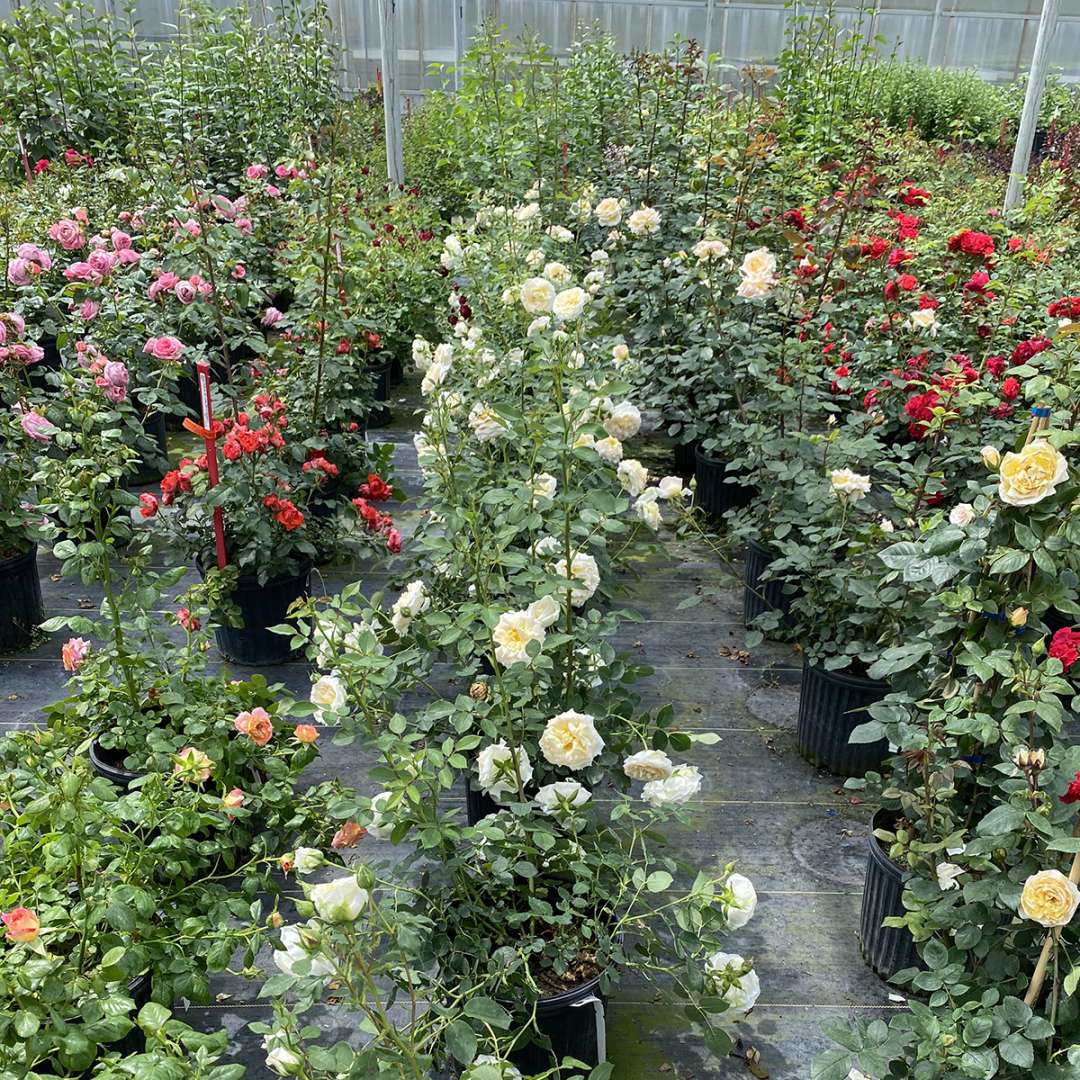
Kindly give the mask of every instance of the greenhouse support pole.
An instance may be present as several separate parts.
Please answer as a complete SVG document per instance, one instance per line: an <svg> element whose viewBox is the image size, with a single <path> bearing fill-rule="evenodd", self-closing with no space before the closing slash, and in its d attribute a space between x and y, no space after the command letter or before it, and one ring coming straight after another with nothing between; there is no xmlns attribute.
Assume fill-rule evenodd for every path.
<svg viewBox="0 0 1080 1080"><path fill-rule="evenodd" d="M381 59L383 80L384 120L388 178L395 184L402 184L404 180L399 92L397 32L397 0L379 0L381 23Z"/></svg>
<svg viewBox="0 0 1080 1080"><path fill-rule="evenodd" d="M1048 66L1050 46L1056 24L1060 0L1044 0L1028 78L1025 98L1008 183L1003 210L1007 213L1020 202L1023 185L1028 170L1035 131L1042 99Z"/></svg>
<svg viewBox="0 0 1080 1080"><path fill-rule="evenodd" d="M459 92L461 88L461 73L465 48L465 35L464 0L453 0L454 6L454 15L453 38L455 60L454 69L454 92Z"/></svg>

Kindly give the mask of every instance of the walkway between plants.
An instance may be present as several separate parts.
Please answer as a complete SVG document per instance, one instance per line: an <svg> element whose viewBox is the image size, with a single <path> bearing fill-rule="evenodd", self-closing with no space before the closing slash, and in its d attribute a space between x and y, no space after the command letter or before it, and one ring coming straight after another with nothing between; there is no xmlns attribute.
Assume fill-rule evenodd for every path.
<svg viewBox="0 0 1080 1080"><path fill-rule="evenodd" d="M856 933L865 860L868 808L851 802L837 779L816 771L799 757L794 744L800 659L790 647L767 644L746 652L741 584L706 546L676 539L665 529L662 554L627 581L623 604L641 614L642 622L626 622L618 644L635 659L655 669L639 687L647 708L672 702L683 726L716 733L720 741L683 755L705 775L700 811L693 827L675 835L676 852L704 868L716 868L728 856L753 880L761 899L754 920L738 934L738 947L753 958L763 986L759 1004L737 1029L742 1044L719 1073L703 1060L680 1012L657 1003L649 986L624 987L609 1005L608 1047L619 1080L710 1080L754 1076L782 1080L808 1080L812 1056L828 1045L821 1023L857 1012L886 1013L902 1006L861 961ZM40 708L63 696L65 679L56 637L25 653L0 660L0 731L41 722ZM270 1007L256 998L261 981L233 977L216 980L214 1005L176 1011L195 1027L228 1029L233 1055L248 1064L250 1076L264 1075L264 1050L246 1025L269 1016ZM326 738L311 782L334 776L370 795L376 789L365 776L370 760L358 746L336 747ZM79 582L55 576L55 563L44 553L40 565L48 615L96 607L101 596ZM395 477L411 497L422 485L412 444L412 418L405 400L392 427L380 429L377 438L395 443ZM335 566L321 576L328 594L363 575L366 593L388 588L388 574L367 574L359 567ZM288 664L264 673L304 697L310 684L306 664ZM355 1037L355 1023L331 1005L311 1017L342 1039ZM394 858L391 845L366 837L358 850L364 859ZM408 501L394 516L407 535L419 514ZM678 602L697 593L703 597L697 605L680 611Z"/></svg>

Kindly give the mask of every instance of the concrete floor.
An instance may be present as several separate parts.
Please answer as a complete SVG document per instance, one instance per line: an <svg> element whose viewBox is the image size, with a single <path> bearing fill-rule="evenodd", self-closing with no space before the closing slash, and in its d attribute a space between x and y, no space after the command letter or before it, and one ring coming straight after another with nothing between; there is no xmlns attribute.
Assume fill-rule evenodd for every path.
<svg viewBox="0 0 1080 1080"><path fill-rule="evenodd" d="M625 623L618 643L631 656L656 670L640 687L646 707L672 702L683 725L717 733L721 742L682 756L699 765L706 779L696 826L673 838L675 853L698 865L716 868L731 860L754 881L761 900L754 920L731 938L730 949L754 958L761 980L761 999L749 1017L737 1025L738 1047L721 1067L709 1062L679 1016L654 1001L650 988L623 988L610 1003L608 1044L618 1080L663 1076L678 1080L756 1076L782 1080L807 1080L813 1055L830 1045L819 1029L822 1021L859 1014L884 1015L902 1006L861 961L856 937L870 808L852 803L837 779L808 766L794 746L800 660L790 647L767 644L745 652L741 583L704 547L677 540L667 533L664 557L626 580L623 603L645 617L643 623ZM55 637L31 651L0 660L0 732L38 722L40 706L63 695L65 678L59 655L60 639ZM248 1077L268 1076L258 1038L246 1030L249 1022L269 1016L269 1006L257 1000L259 983L222 979L219 1004L176 1012L195 1027L229 1030L236 1059L248 1063ZM44 551L38 558L48 614L96 608L100 593L56 574L56 562ZM392 425L377 432L381 440L396 443L396 479L413 495L421 485L411 441L409 402L401 402ZM314 781L333 774L371 794L362 749L328 745L312 771ZM309 681L305 665L288 664L265 673L305 697ZM348 1016L329 1006L323 1018L336 1040L354 1029ZM324 575L323 587L331 593L355 577L346 567ZM390 845L366 839L364 857L377 858ZM364 574L371 591L386 585L389 574ZM698 591L703 602L680 612L677 602ZM416 512L407 503L394 514L407 527Z"/></svg>

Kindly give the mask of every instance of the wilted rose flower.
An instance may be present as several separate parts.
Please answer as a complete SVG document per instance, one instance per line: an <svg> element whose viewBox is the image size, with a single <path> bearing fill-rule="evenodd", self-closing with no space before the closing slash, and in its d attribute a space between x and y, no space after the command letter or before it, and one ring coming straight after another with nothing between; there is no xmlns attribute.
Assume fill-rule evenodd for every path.
<svg viewBox="0 0 1080 1080"><path fill-rule="evenodd" d="M366 834L366 830L358 823L350 821L344 823L336 832L331 842L331 846L335 851L356 846Z"/></svg>

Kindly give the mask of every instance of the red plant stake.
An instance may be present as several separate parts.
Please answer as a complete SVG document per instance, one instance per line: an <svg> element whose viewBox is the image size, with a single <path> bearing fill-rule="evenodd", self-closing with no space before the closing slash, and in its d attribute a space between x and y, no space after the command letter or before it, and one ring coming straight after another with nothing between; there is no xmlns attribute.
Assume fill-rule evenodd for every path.
<svg viewBox="0 0 1080 1080"><path fill-rule="evenodd" d="M203 359L196 363L196 372L203 422L201 427L189 418L184 420L183 425L185 429L202 438L205 444L209 484L210 488L215 487L219 481L216 437L213 427L212 401L209 363ZM213 519L218 568L223 569L227 564L222 507L214 506Z"/></svg>

